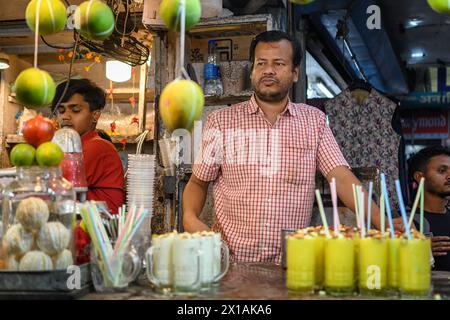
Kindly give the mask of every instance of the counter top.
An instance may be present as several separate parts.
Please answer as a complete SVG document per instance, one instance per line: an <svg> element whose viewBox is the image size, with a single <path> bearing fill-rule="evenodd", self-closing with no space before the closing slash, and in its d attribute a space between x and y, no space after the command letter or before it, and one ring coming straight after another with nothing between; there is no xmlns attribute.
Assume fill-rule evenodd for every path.
<svg viewBox="0 0 450 320"><path fill-rule="evenodd" d="M207 293L203 293L192 297L186 296L165 296L154 291L144 276L136 282L139 284L131 286L124 292L108 294L98 293L90 293L81 299L105 300L109 299L118 300L129 300L127 299L140 300L173 299L225 300L230 299L242 300L249 299L257 300L260 299L274 300L309 299L366 299L372 297L354 295L354 296L336 298L318 294L310 296L292 295L288 293L285 284L285 271L279 265L262 263L232 263L227 274L222 280L219 286ZM432 274L433 290L433 298L450 299L450 272L441 272L435 271ZM383 299L396 299L392 297L383 297Z"/></svg>

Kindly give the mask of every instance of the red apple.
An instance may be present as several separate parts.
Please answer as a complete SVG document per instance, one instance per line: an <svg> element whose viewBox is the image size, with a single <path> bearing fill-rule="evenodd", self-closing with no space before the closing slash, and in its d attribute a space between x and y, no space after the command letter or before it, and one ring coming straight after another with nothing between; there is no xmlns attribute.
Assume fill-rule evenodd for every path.
<svg viewBox="0 0 450 320"><path fill-rule="evenodd" d="M41 115L39 115L25 122L22 129L22 132L26 142L32 145L36 148L44 142L51 141L54 135L55 131L55 127L53 123L50 119L46 118Z"/></svg>

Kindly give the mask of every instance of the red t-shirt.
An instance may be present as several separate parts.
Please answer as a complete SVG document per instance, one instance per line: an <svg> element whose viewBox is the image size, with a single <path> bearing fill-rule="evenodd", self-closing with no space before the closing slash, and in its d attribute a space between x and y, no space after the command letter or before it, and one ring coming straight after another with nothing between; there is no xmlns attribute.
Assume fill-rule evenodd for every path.
<svg viewBox="0 0 450 320"><path fill-rule="evenodd" d="M86 175L88 186L87 200L105 201L110 211L115 214L124 201L124 174L121 160L113 144L103 139L93 130L83 135L81 138Z"/></svg>

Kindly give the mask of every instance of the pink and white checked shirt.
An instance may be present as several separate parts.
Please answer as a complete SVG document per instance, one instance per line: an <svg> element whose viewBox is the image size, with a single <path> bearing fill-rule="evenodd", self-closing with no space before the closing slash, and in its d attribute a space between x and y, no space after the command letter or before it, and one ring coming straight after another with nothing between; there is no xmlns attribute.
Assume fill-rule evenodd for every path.
<svg viewBox="0 0 450 320"><path fill-rule="evenodd" d="M315 177L317 167L325 175L338 166L348 166L326 122L325 114L316 108L303 104L294 104L289 101L286 109L273 125L268 121L253 96L250 100L210 114L203 130L202 149L193 167L193 175L204 181L214 181L213 185L216 215L216 222L212 229L220 233L229 246L234 261L254 262L281 262L281 229L303 228L309 225L314 201Z"/></svg>

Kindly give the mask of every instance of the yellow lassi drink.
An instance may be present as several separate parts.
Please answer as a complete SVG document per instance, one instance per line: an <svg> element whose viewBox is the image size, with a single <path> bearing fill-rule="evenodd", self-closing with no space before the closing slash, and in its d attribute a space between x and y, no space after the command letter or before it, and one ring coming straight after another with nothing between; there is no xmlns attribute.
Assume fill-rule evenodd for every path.
<svg viewBox="0 0 450 320"><path fill-rule="evenodd" d="M394 292L398 292L399 288L399 280L400 275L399 273L400 245L401 239L396 236L393 238L389 237L387 241L388 243L388 285L389 291Z"/></svg>
<svg viewBox="0 0 450 320"><path fill-rule="evenodd" d="M359 240L358 268L359 266L359 289L361 294L368 294L370 295L383 293L387 285L388 248L388 244L387 239L383 238L380 234L373 233Z"/></svg>
<svg viewBox="0 0 450 320"><path fill-rule="evenodd" d="M326 240L325 235L319 233L316 237L316 244L315 255L316 259L315 270L315 286L317 290L319 290L323 287L324 275L324 254L325 238Z"/></svg>
<svg viewBox="0 0 450 320"><path fill-rule="evenodd" d="M354 242L350 235L341 234L332 238L327 238L325 241L324 255L325 259L325 273L324 284L327 293L331 295L347 295L352 293L354 288L354 271L355 267L354 254Z"/></svg>
<svg viewBox="0 0 450 320"><path fill-rule="evenodd" d="M300 293L309 294L314 292L315 283L316 257L316 243L317 237L313 237L306 233L301 232L287 236L287 277L286 282L289 292L294 293Z"/></svg>
<svg viewBox="0 0 450 320"><path fill-rule="evenodd" d="M401 240L399 249L400 263L399 274L400 272L400 290L403 297L424 297L429 295L431 287L431 269L430 265L431 241L424 236L415 234L411 240L403 239Z"/></svg>

